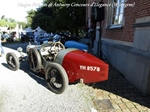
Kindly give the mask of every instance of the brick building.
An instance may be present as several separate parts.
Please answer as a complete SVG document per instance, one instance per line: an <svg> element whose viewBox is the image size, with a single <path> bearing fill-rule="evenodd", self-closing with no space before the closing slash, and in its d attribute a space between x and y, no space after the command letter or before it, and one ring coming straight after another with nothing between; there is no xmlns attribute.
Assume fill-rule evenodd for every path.
<svg viewBox="0 0 150 112"><path fill-rule="evenodd" d="M102 25L102 51L103 53L113 66L121 72L128 81L140 91L145 94L149 94L150 95L150 46L150 0L103 0L105 9L105 18ZM91 7L87 7L86 19L87 21L89 27L91 23ZM94 0L88 0L86 1L89 5L96 1ZM96 25L99 26L99 24L97 21ZM101 0L96 0L99 1Z"/></svg>

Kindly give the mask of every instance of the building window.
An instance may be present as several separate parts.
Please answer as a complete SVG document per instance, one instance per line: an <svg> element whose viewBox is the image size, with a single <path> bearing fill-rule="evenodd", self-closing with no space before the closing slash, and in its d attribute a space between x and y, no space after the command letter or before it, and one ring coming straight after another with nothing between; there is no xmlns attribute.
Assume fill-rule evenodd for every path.
<svg viewBox="0 0 150 112"><path fill-rule="evenodd" d="M111 0L113 1L112 4L113 6L111 10L112 11L111 16L111 23L110 27L113 27L111 28L116 27L122 27L123 23L124 8L124 0Z"/></svg>

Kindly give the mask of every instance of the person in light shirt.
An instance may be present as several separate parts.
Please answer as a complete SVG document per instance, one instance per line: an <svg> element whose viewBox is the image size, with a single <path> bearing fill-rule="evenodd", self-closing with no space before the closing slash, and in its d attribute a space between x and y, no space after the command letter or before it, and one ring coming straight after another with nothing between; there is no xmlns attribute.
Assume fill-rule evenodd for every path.
<svg viewBox="0 0 150 112"><path fill-rule="evenodd" d="M2 37L1 36L1 31L0 33L0 56L1 58L3 54L4 56L4 51L1 41Z"/></svg>
<svg viewBox="0 0 150 112"><path fill-rule="evenodd" d="M45 32L44 35L46 38L48 36L47 32Z"/></svg>
<svg viewBox="0 0 150 112"><path fill-rule="evenodd" d="M37 30L35 30L34 35L34 42L37 43L36 40L38 38L38 34Z"/></svg>

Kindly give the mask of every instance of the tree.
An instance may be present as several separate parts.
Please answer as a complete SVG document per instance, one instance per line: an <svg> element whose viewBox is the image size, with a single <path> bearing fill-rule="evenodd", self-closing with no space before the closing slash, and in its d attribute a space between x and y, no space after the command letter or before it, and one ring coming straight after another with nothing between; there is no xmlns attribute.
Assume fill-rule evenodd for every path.
<svg viewBox="0 0 150 112"><path fill-rule="evenodd" d="M26 28L27 26L28 25L24 22L18 22L19 25L22 25L22 28Z"/></svg>
<svg viewBox="0 0 150 112"><path fill-rule="evenodd" d="M1 19L4 19L5 17L5 15L3 15L2 14Z"/></svg>
<svg viewBox="0 0 150 112"><path fill-rule="evenodd" d="M50 20L52 19L48 16L42 13L38 13L34 16L33 20L32 25L31 24L32 28L37 28L35 27L40 26L42 29L47 30L49 25L50 25Z"/></svg>
<svg viewBox="0 0 150 112"><path fill-rule="evenodd" d="M54 21L57 21L54 23L57 23L57 27L58 25L57 29L62 28L65 30L70 30L68 31L75 32L78 36L78 30L82 28L84 25L85 27L85 21L86 7L74 7L71 6L67 7L57 7L57 9L56 9L54 14L56 15ZM74 0L63 0L63 3L66 4L70 4L74 3ZM75 4L83 4L87 1L83 0L76 0Z"/></svg>
<svg viewBox="0 0 150 112"><path fill-rule="evenodd" d="M85 21L86 7L70 7L72 6L66 7L56 7L54 6L50 7L50 4L55 4L53 3L60 4L58 3L65 4L70 4L74 2L74 0L44 0L43 3L43 7L41 7L36 11L31 10L31 11L28 12L27 21L28 19L28 25L31 25L33 28L37 28L35 27L39 26L45 30L50 31L50 30L53 31L60 30L58 31L64 30L68 30L77 34L78 34L78 30L85 26ZM86 2L86 0L76 0L76 3L79 4L85 4Z"/></svg>
<svg viewBox="0 0 150 112"><path fill-rule="evenodd" d="M32 10L27 11L27 15L28 14L26 17L27 21L27 25L30 26L32 25L33 19L36 13L36 11L32 9Z"/></svg>
<svg viewBox="0 0 150 112"><path fill-rule="evenodd" d="M7 20L10 22L16 22L14 19L10 18Z"/></svg>

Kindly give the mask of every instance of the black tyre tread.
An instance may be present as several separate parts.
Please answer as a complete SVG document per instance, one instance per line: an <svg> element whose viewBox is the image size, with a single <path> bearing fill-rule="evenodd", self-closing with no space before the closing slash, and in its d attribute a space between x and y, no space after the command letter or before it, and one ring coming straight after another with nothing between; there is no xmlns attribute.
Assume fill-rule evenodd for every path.
<svg viewBox="0 0 150 112"><path fill-rule="evenodd" d="M41 69L42 62L41 57L39 53L36 48L31 48L28 53L29 58L31 56L29 56L31 52L34 53L34 54L36 57L37 62L35 68L36 70ZM29 63L30 63L30 62L29 61Z"/></svg>
<svg viewBox="0 0 150 112"><path fill-rule="evenodd" d="M67 74L63 67L59 64L57 63L52 63L50 64L46 67L45 78L47 84L49 89L56 94L60 94L64 92L68 86L69 83ZM54 67L58 69L61 74L63 81L63 87L61 89L57 89L57 90L53 88L48 84L47 79L48 75L48 71L49 71L51 67Z"/></svg>
<svg viewBox="0 0 150 112"><path fill-rule="evenodd" d="M10 52L6 54L6 61L8 65L8 66L11 70L16 71L20 68L20 64L19 59L13 52ZM9 66L8 59L11 55L12 56L15 62L16 67L12 67L10 64Z"/></svg>

